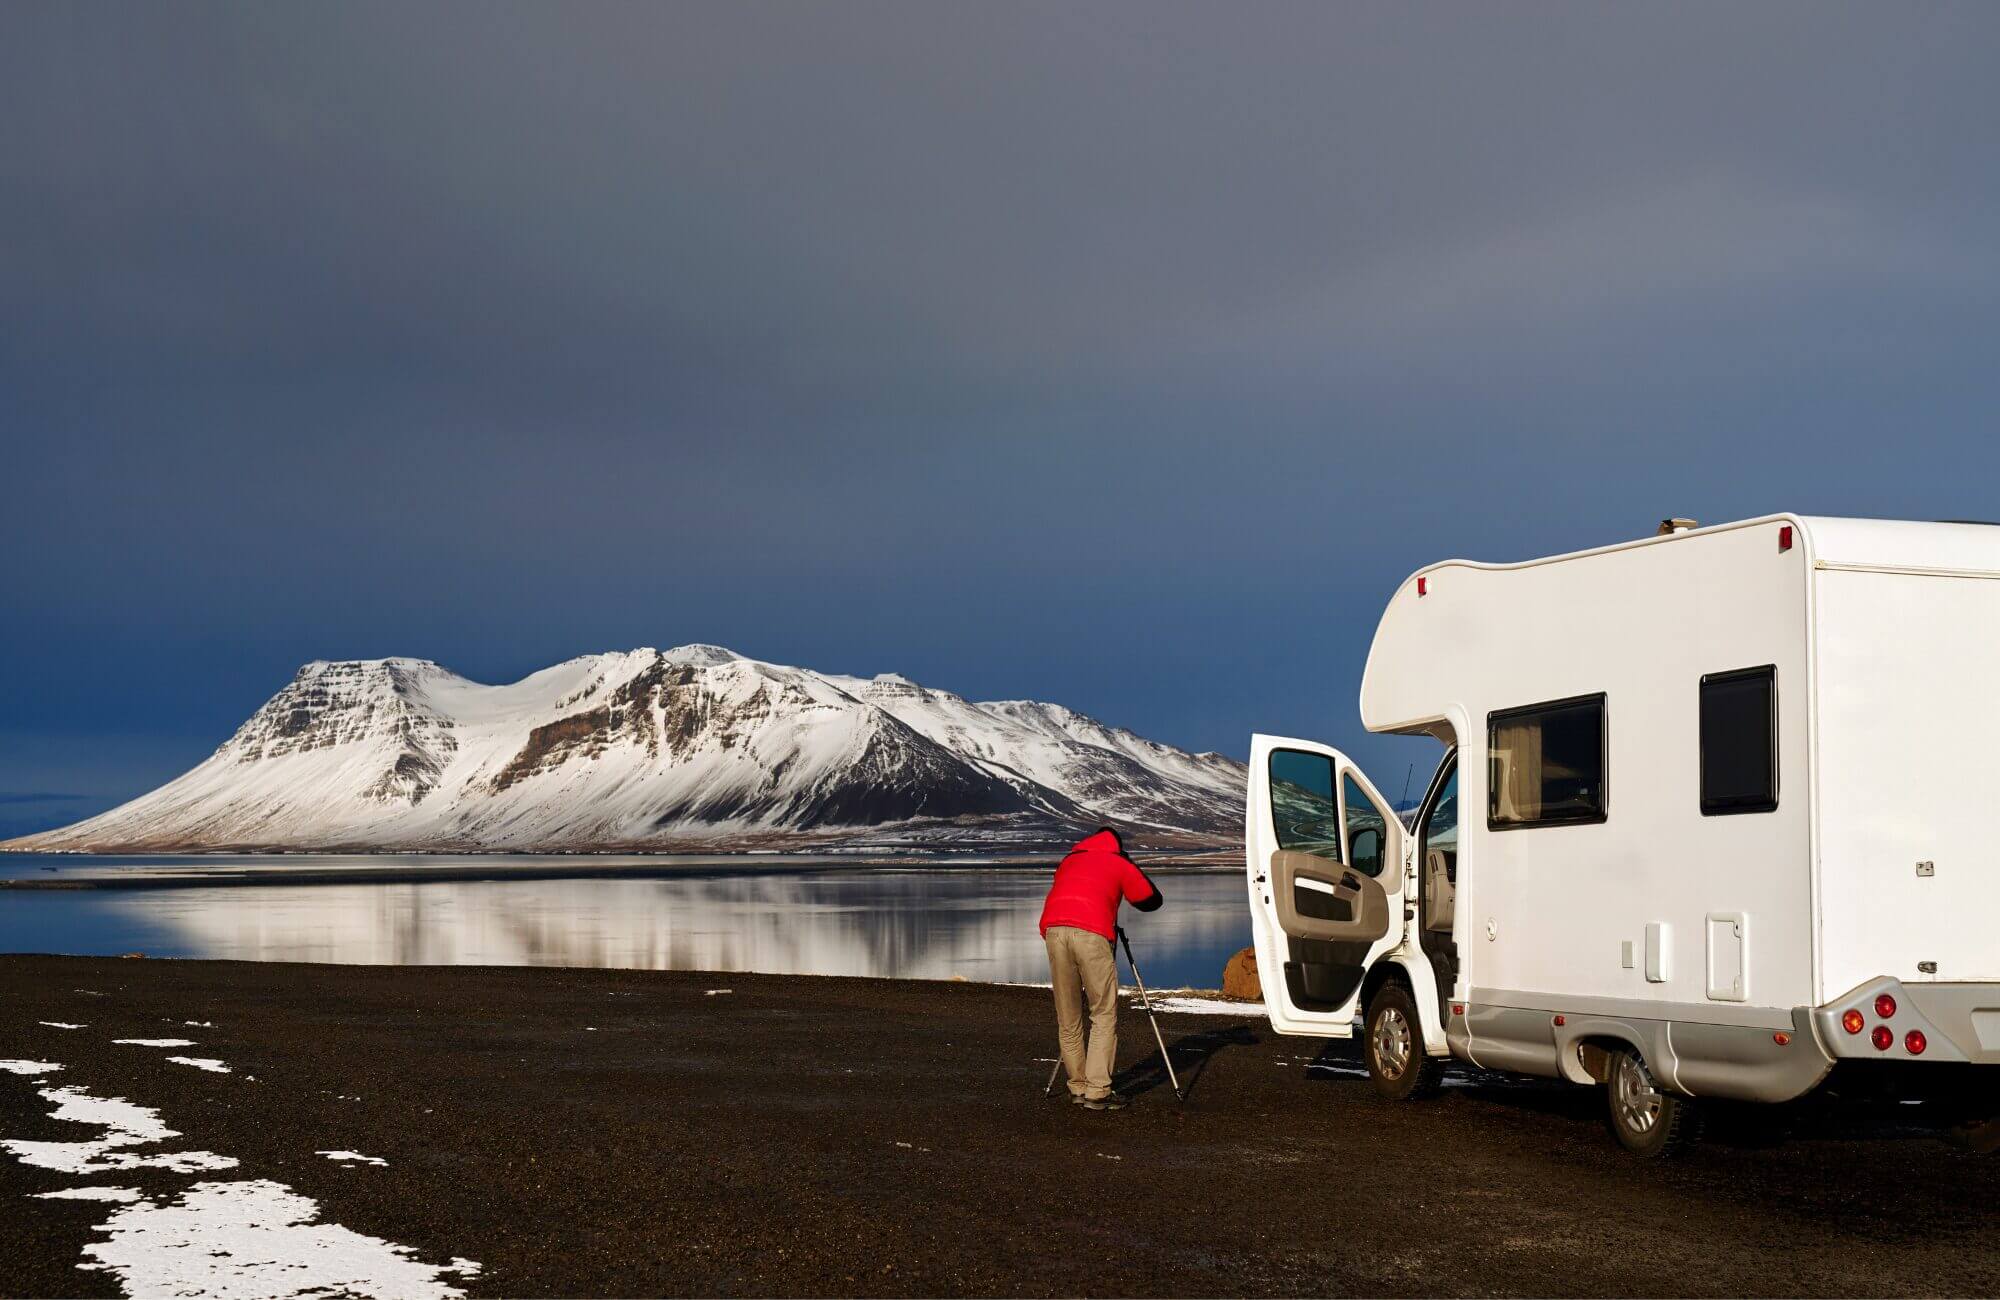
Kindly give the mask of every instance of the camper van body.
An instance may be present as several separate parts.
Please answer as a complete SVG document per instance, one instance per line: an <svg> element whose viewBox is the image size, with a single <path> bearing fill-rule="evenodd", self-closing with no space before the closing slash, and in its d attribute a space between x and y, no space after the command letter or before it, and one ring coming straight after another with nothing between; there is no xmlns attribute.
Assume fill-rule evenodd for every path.
<svg viewBox="0 0 2000 1300"><path fill-rule="evenodd" d="M2000 733L2000 528L1780 515L1518 564L1438 563L1402 582L1381 618L1362 679L1360 717L1369 731L1432 734L1452 748L1409 828L1341 752L1315 742L1260 736L1254 739L1245 843L1256 952L1271 1023L1279 1032L1344 1038L1386 985L1406 988L1423 1052L1493 1068L1600 1083L1621 1050L1638 1053L1663 1093L1779 1102L1812 1090L1842 1060L1888 1061L1935 1078L1944 1063L2000 1064L2000 859L1994 847L1994 744Z"/></svg>

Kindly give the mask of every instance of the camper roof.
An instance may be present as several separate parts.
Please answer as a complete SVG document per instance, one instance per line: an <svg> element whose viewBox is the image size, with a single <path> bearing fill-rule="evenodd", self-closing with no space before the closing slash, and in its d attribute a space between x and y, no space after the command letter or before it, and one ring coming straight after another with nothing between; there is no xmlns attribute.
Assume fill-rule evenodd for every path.
<svg viewBox="0 0 2000 1300"><path fill-rule="evenodd" d="M1771 523L1793 523L1801 529L1810 557L1818 563L1946 570L2000 571L2000 522L1972 521L1916 521L1776 513L1750 519L1630 539L1601 546L1520 561L1493 562L1454 558L1423 566L1406 581L1448 566L1492 570L1519 569L1628 549L1671 543L1725 531Z"/></svg>

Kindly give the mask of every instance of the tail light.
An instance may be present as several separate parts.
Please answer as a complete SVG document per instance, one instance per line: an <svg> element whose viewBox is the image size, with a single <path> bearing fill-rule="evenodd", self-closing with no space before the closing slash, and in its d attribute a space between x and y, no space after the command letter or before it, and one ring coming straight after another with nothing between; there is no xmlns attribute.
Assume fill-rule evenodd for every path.
<svg viewBox="0 0 2000 1300"><path fill-rule="evenodd" d="M1858 1009L1849 1009L1842 1016L1841 1024L1844 1031L1850 1035L1859 1034L1864 1027L1865 1023L1863 1015Z"/></svg>
<svg viewBox="0 0 2000 1300"><path fill-rule="evenodd" d="M1925 1036L1920 1030L1912 1029L1905 1035L1904 1044L1907 1051L1913 1055L1920 1055L1927 1049L1927 1040Z"/></svg>
<svg viewBox="0 0 2000 1300"><path fill-rule="evenodd" d="M1893 996L1887 993L1882 993L1877 996L1874 1003L1874 1008L1878 1017L1885 1020L1893 1018L1897 1010L1897 1004Z"/></svg>
<svg viewBox="0 0 2000 1300"><path fill-rule="evenodd" d="M1894 1042L1894 1034L1886 1025L1879 1025L1872 1031L1871 1042L1877 1050L1888 1050Z"/></svg>
<svg viewBox="0 0 2000 1300"><path fill-rule="evenodd" d="M1791 525L1784 525L1780 528L1778 538L1779 542L1778 548L1779 552L1788 552L1793 546L1793 529Z"/></svg>

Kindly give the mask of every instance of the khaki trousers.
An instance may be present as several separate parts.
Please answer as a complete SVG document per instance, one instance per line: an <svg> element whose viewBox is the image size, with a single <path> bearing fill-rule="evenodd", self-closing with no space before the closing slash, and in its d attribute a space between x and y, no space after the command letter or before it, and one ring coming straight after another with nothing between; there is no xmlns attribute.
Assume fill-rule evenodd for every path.
<svg viewBox="0 0 2000 1300"><path fill-rule="evenodd" d="M1057 925L1047 930L1045 939L1050 965L1059 1034L1060 1053L1070 1092L1094 1100L1109 1094L1116 1055L1118 977L1112 942L1088 930ZM1086 1052L1083 1015L1086 1004L1090 1014L1090 1033Z"/></svg>

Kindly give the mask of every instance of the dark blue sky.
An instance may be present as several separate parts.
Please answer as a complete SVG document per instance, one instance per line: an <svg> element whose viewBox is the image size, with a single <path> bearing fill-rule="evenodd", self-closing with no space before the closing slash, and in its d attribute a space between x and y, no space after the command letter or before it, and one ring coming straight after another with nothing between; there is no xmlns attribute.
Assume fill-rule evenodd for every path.
<svg viewBox="0 0 2000 1300"><path fill-rule="evenodd" d="M1514 559L1641 534L1666 513L1717 520L1783 509L1920 517L1999 517L2000 6L1167 4L180 5L155 6L15 3L0 9L0 610L0 792L130 796L196 762L307 658L417 654L495 682L580 652L701 640L830 671L896 671L971 695L1051 698L1175 744L1242 753L1253 728L1348 742L1392 789L1428 745L1358 735L1357 677L1382 601L1407 571L1444 556ZM16 800L0 824L68 815Z"/></svg>

